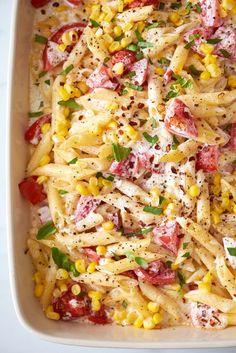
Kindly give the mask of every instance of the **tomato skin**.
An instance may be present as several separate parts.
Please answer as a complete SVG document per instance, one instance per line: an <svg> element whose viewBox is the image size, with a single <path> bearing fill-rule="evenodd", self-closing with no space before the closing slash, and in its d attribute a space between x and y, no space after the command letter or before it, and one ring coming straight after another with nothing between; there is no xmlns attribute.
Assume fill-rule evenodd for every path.
<svg viewBox="0 0 236 353"><path fill-rule="evenodd" d="M188 138L194 138L198 136L198 132L195 125L194 121L194 117L191 112L189 108L179 99L175 98L170 104L168 108L167 109L164 122L165 122L165 126L171 133Z"/></svg>
<svg viewBox="0 0 236 353"><path fill-rule="evenodd" d="M42 135L41 131L41 127L46 123L51 123L51 114L48 114L43 116L34 122L26 131L24 136L25 140L35 145L38 144L41 139L41 135Z"/></svg>
<svg viewBox="0 0 236 353"><path fill-rule="evenodd" d="M160 244L164 247L169 250L176 255L177 255L180 241L179 234L180 236L180 228L179 224L175 221L165 221L158 225L156 226L153 231L154 237L154 242Z"/></svg>
<svg viewBox="0 0 236 353"><path fill-rule="evenodd" d="M45 194L43 189L43 185L38 184L36 180L37 180L37 177L36 176L32 176L27 178L26 178L18 184L18 186L22 196L27 200L34 205L35 205L45 200L46 198L46 194Z"/></svg>
<svg viewBox="0 0 236 353"><path fill-rule="evenodd" d="M61 297L57 298L54 299L52 303L53 307L53 310L59 314L60 314L60 319L64 321L69 321L77 319L77 318L89 315L90 311L90 301L88 297L89 296L81 296L75 295L71 292L71 288L69 288Z"/></svg>
<svg viewBox="0 0 236 353"><path fill-rule="evenodd" d="M175 281L176 276L174 271L166 267L162 261L158 260L159 261L154 261L150 263L148 269L146 270L140 267L139 268L134 270L134 272L140 280L150 283L154 285L162 285L173 284Z"/></svg>
<svg viewBox="0 0 236 353"><path fill-rule="evenodd" d="M91 89L92 90L96 88L104 88L112 90L116 90L118 87L119 86L118 82L115 81L117 80L112 80L109 75L107 67L103 64L102 64L90 75L86 82L86 83Z"/></svg>
<svg viewBox="0 0 236 353"><path fill-rule="evenodd" d="M33 7L38 8L42 7L49 3L51 0L31 0L31 3Z"/></svg>
<svg viewBox="0 0 236 353"><path fill-rule="evenodd" d="M212 145L205 145L198 151L197 155L196 168L198 170L202 170L207 173L213 172L218 170L218 146Z"/></svg>
<svg viewBox="0 0 236 353"><path fill-rule="evenodd" d="M108 316L106 309L107 308L103 305L102 305L100 310L98 311L92 311L88 317L88 320L94 323L94 324L98 324L103 325L107 324L111 322L111 320Z"/></svg>
<svg viewBox="0 0 236 353"><path fill-rule="evenodd" d="M123 50L117 51L112 57L112 61L111 59L112 65L114 65L119 62L123 63L126 69L131 65L137 61L136 57L136 53L130 50L125 49Z"/></svg>
<svg viewBox="0 0 236 353"><path fill-rule="evenodd" d="M222 316L218 310L205 304L195 303L191 303L191 311L190 313L192 321L193 326L198 328L213 329L222 329L226 327L227 325L227 319Z"/></svg>

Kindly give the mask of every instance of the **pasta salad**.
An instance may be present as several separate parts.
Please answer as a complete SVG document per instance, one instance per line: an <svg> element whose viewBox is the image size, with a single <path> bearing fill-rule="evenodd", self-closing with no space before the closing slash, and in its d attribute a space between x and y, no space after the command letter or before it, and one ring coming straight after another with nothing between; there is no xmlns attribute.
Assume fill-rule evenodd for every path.
<svg viewBox="0 0 236 353"><path fill-rule="evenodd" d="M34 291L48 319L89 322L96 324L132 325L136 328L157 329L180 325L191 325L197 328L220 329L236 324L236 74L236 0L167 1L149 0L30 0L35 12L30 61L30 101L29 122L24 136L29 145L30 155L25 177L19 184L20 193L31 205L31 225L28 236L27 247L34 265Z"/></svg>

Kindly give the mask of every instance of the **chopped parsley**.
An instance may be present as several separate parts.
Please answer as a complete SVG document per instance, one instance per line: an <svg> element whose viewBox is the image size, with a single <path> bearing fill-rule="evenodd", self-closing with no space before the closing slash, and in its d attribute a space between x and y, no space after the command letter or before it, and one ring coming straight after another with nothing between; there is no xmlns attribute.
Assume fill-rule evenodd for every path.
<svg viewBox="0 0 236 353"><path fill-rule="evenodd" d="M48 73L45 71L43 71L39 73L39 78L40 78L46 75Z"/></svg>
<svg viewBox="0 0 236 353"><path fill-rule="evenodd" d="M172 150L177 150L179 143L179 142L175 135L173 137L173 141L171 147Z"/></svg>
<svg viewBox="0 0 236 353"><path fill-rule="evenodd" d="M230 255L232 256L236 256L236 248L232 247L228 247L227 249Z"/></svg>
<svg viewBox="0 0 236 353"><path fill-rule="evenodd" d="M171 9L177 9L181 8L182 4L178 2L171 3L171 7L170 5Z"/></svg>
<svg viewBox="0 0 236 353"><path fill-rule="evenodd" d="M139 41L138 43L138 47L143 48L149 48L153 47L153 44L149 42L143 41Z"/></svg>
<svg viewBox="0 0 236 353"><path fill-rule="evenodd" d="M194 65L190 65L188 68L191 74L195 76L201 76L199 75L203 72L197 69L196 68Z"/></svg>
<svg viewBox="0 0 236 353"><path fill-rule="evenodd" d="M113 143L112 146L112 150L114 159L118 162L120 162L126 159L129 155L132 149L124 147L118 144Z"/></svg>
<svg viewBox="0 0 236 353"><path fill-rule="evenodd" d="M135 90L139 91L143 91L143 87L141 86L136 85L129 82L125 82L124 85L129 88Z"/></svg>
<svg viewBox="0 0 236 353"><path fill-rule="evenodd" d="M186 253L182 255L182 257L187 258L191 257L190 256L190 252L186 252Z"/></svg>
<svg viewBox="0 0 236 353"><path fill-rule="evenodd" d="M123 300L122 305L122 307L126 309L128 306L128 302L125 300Z"/></svg>
<svg viewBox="0 0 236 353"><path fill-rule="evenodd" d="M154 227L150 227L148 228L144 228L139 231L138 231L135 233L126 234L127 237L131 237L143 235L147 234L153 231Z"/></svg>
<svg viewBox="0 0 236 353"><path fill-rule="evenodd" d="M164 27L166 26L166 22L162 20L161 20L157 22L154 22L146 27L145 28L146 31L154 28Z"/></svg>
<svg viewBox="0 0 236 353"><path fill-rule="evenodd" d="M119 257L116 253L112 252L113 258L114 256L115 261L119 261L120 259L120 255Z"/></svg>
<svg viewBox="0 0 236 353"><path fill-rule="evenodd" d="M127 47L127 49L132 51L137 52L138 50L138 46L135 44L129 44Z"/></svg>
<svg viewBox="0 0 236 353"><path fill-rule="evenodd" d="M110 176L106 177L101 173L103 172L97 172L96 174L96 178L102 177L102 178L107 180L110 181L114 181L114 176L112 175L108 175Z"/></svg>
<svg viewBox="0 0 236 353"><path fill-rule="evenodd" d="M64 195L68 193L68 191L61 189L57 192L61 195Z"/></svg>
<svg viewBox="0 0 236 353"><path fill-rule="evenodd" d="M229 58L231 55L228 51L224 49L221 49L219 50L222 55L226 58Z"/></svg>
<svg viewBox="0 0 236 353"><path fill-rule="evenodd" d="M77 163L78 159L78 157L76 157L74 158L68 162L68 165L72 165Z"/></svg>
<svg viewBox="0 0 236 353"><path fill-rule="evenodd" d="M184 251L186 248L187 248L189 243L188 242L184 242L186 243L183 243L182 247Z"/></svg>
<svg viewBox="0 0 236 353"><path fill-rule="evenodd" d="M131 260L133 260L141 267L145 269L149 268L148 267L148 264L146 260L145 259L138 256L135 256L135 254L133 252L129 251L125 253L126 257Z"/></svg>
<svg viewBox="0 0 236 353"><path fill-rule="evenodd" d="M50 86L50 80L46 80L44 81L45 83L46 84Z"/></svg>
<svg viewBox="0 0 236 353"><path fill-rule="evenodd" d="M135 71L130 71L129 73L124 76L124 77L129 78L133 77L137 74L136 73Z"/></svg>
<svg viewBox="0 0 236 353"><path fill-rule="evenodd" d="M219 43L222 39L218 38L211 38L206 41L208 44L215 44Z"/></svg>
<svg viewBox="0 0 236 353"><path fill-rule="evenodd" d="M177 274L177 278L178 276L179 283L181 287L182 288L186 282L184 274L182 272L178 271Z"/></svg>
<svg viewBox="0 0 236 353"><path fill-rule="evenodd" d="M163 57L159 59L158 62L159 63L162 65L169 65L170 64L170 60L165 57Z"/></svg>

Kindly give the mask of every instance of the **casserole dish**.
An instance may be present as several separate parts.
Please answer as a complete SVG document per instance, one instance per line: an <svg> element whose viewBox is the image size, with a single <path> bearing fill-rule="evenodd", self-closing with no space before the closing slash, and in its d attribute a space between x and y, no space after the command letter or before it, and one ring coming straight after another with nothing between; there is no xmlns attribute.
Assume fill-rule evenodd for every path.
<svg viewBox="0 0 236 353"><path fill-rule="evenodd" d="M9 99L8 104L9 108L8 121L9 140L8 171L7 177L9 188L8 192L9 236L9 251L11 284L14 303L18 318L24 327L37 334L42 338L59 343L98 347L135 348L180 348L225 347L234 346L236 342L232 337L236 333L234 328L228 328L223 331L204 331L186 327L171 328L155 331L138 330L131 327L124 328L116 326L104 327L61 322L57 323L46 319L41 311L39 306L32 294L32 288L33 284L31 280L32 266L29 257L25 255L25 247L27 232L29 225L29 213L27 204L22 200L18 191L17 185L24 175L24 170L28 157L27 147L23 139L23 133L27 124L28 100L28 62L33 14L29 1L18 1L14 1L11 48L11 56L9 82Z"/></svg>

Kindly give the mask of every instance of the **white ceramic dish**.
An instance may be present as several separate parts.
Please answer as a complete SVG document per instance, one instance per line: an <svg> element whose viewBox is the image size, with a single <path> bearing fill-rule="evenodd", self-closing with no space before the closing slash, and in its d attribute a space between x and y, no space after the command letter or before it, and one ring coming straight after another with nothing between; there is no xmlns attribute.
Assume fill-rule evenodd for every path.
<svg viewBox="0 0 236 353"><path fill-rule="evenodd" d="M22 136L26 126L28 107L28 61L33 15L33 10L30 5L30 0L15 0L11 33L12 33L9 76L9 99L8 103L9 111L8 117L9 121L8 127L9 145L8 164L7 168L8 172L7 178L8 182L8 204L9 226L8 231L11 286L14 304L17 315L23 326L32 332L38 334L41 338L59 343L98 347L137 348L177 348L228 347L236 346L236 328L232 327L222 331L202 331L184 327L154 331L141 330L130 327L81 325L71 322L54 322L45 318L38 303L33 295L32 268L30 257L24 254L26 236L28 228L28 205L21 197L18 191L18 182L24 177L24 169L28 156L27 147Z"/></svg>

